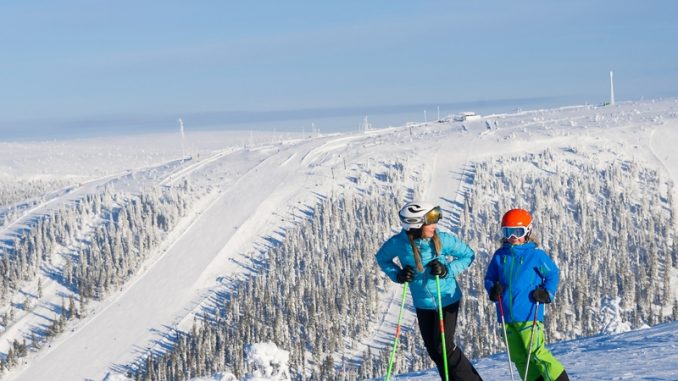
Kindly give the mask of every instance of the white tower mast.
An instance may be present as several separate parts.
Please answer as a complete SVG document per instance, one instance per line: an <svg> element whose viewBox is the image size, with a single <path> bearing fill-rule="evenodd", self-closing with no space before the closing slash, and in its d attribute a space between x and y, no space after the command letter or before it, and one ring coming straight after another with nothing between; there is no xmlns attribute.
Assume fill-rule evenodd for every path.
<svg viewBox="0 0 678 381"><path fill-rule="evenodd" d="M183 164L185 158L184 143L184 126L182 118L180 118L178 119L180 130L181 141L182 155L181 160Z"/></svg>
<svg viewBox="0 0 678 381"><path fill-rule="evenodd" d="M367 133L371 128L371 125L368 120L368 116L365 116L363 120L362 126L362 131L363 133Z"/></svg>
<svg viewBox="0 0 678 381"><path fill-rule="evenodd" d="M613 71L610 71L610 105L614 105L615 103L614 89L613 76Z"/></svg>

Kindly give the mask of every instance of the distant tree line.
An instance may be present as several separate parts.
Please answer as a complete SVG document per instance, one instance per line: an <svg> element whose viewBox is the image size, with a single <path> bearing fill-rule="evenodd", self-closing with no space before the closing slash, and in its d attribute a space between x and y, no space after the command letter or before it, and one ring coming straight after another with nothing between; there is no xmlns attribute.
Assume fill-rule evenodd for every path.
<svg viewBox="0 0 678 381"><path fill-rule="evenodd" d="M40 203L45 195L52 191L60 189L72 184L75 180L62 178L46 179L0 178L0 226L6 225L21 216L22 211L27 208Z"/></svg>
<svg viewBox="0 0 678 381"><path fill-rule="evenodd" d="M43 195L51 191L54 191L72 184L74 180L66 178L52 178L48 179L38 178L29 179L12 177L14 178L0 178L0 208L22 201Z"/></svg>

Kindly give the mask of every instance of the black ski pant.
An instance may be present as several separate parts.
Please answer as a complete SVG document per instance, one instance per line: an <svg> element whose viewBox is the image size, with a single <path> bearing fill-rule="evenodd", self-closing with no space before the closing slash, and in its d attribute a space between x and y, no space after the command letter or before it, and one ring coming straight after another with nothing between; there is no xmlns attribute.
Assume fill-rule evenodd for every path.
<svg viewBox="0 0 678 381"><path fill-rule="evenodd" d="M455 345L454 338L457 322L457 318L459 307L459 301L443 308L443 316L447 358L449 381L482 381L482 379L460 348ZM438 310L416 309L419 327L424 343L429 355L436 365L442 381L446 380L445 376L440 327L440 320Z"/></svg>

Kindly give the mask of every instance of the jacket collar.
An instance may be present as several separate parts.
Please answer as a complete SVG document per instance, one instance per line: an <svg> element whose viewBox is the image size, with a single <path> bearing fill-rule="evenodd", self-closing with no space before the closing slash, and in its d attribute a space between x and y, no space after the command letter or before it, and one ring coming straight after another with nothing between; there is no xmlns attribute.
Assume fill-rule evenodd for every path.
<svg viewBox="0 0 678 381"><path fill-rule="evenodd" d="M537 247L536 243L530 241L526 242L526 243L518 245L513 245L507 242L503 242L502 248L506 249L507 250L511 253L519 254L523 254L528 251L531 250L535 249Z"/></svg>

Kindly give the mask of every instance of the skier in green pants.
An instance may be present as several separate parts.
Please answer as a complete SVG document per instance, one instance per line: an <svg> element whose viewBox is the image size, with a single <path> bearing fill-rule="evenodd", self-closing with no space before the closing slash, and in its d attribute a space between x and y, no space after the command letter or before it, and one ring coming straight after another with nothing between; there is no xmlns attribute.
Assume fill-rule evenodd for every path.
<svg viewBox="0 0 678 381"><path fill-rule="evenodd" d="M544 304L548 304L554 299L559 280L559 270L551 258L530 239L532 228L532 217L528 211L521 209L511 209L503 216L501 225L504 241L502 245L494 254L489 264L485 277L485 287L491 300L501 304L497 309L499 321L506 324L506 338L511 361L516 365L521 377L525 381L568 381L569 378L563 366L545 346L543 323L544 313Z"/></svg>

